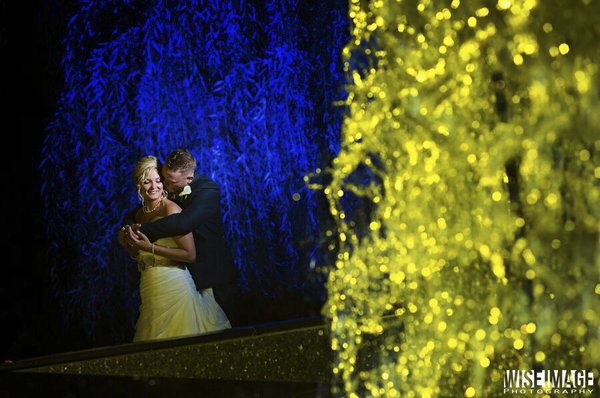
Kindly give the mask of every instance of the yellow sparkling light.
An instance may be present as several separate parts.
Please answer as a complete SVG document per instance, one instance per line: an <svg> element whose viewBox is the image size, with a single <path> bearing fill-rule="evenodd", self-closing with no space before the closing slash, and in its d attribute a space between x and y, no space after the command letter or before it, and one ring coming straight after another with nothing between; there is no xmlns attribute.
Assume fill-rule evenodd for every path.
<svg viewBox="0 0 600 398"><path fill-rule="evenodd" d="M568 44L564 43L561 43L558 47L558 49L561 55L565 55L569 52L570 48Z"/></svg>
<svg viewBox="0 0 600 398"><path fill-rule="evenodd" d="M437 331L438 330L440 332L444 332L447 328L447 323L443 321L442 321L438 323Z"/></svg>
<svg viewBox="0 0 600 398"><path fill-rule="evenodd" d="M477 9L475 13L477 17L484 17L488 15L489 13L489 9L485 7L483 7L478 9Z"/></svg>
<svg viewBox="0 0 600 398"><path fill-rule="evenodd" d="M548 207L553 208L558 202L558 195L554 193L551 193L547 195L544 201L545 205Z"/></svg>
<svg viewBox="0 0 600 398"><path fill-rule="evenodd" d="M598 192L600 140L600 121L597 117L600 68L596 34L582 22L593 15L589 0L564 5L559 15L550 3L533 0L500 0L484 5L453 0L448 7L429 0L413 2L351 0L352 38L342 53L349 84L339 152L325 172L330 179L324 191L335 227L326 227L327 246L337 260L328 277L328 300L322 312L331 320L332 347L336 352L333 371L342 396L495 396L505 370L546 366L597 369L597 336L591 332L600 322L600 285L597 281ZM360 368L360 353L367 349L377 357L378 369ZM348 206L349 191L359 197L365 208ZM365 346L365 333L377 334L382 342ZM396 317L389 324L381 320L391 313ZM366 175L375 177L366 182L357 182Z"/></svg>
<svg viewBox="0 0 600 398"><path fill-rule="evenodd" d="M499 254L495 253L491 255L492 268L493 274L497 277L502 280L504 279L505 275L505 268L503 259Z"/></svg>
<svg viewBox="0 0 600 398"><path fill-rule="evenodd" d="M438 227L441 231L442 230L446 229L447 225L445 220L444 218L440 218L438 219L437 220Z"/></svg>
<svg viewBox="0 0 600 398"><path fill-rule="evenodd" d="M447 35L449 36L445 36L443 40L443 44L448 47L452 47L455 43L451 36Z"/></svg>
<svg viewBox="0 0 600 398"><path fill-rule="evenodd" d="M577 89L580 93L584 94L588 92L590 89L592 84L590 79L590 75L584 72L585 71L577 70L574 75L577 83Z"/></svg>
<svg viewBox="0 0 600 398"><path fill-rule="evenodd" d="M533 252L529 249L525 249L523 252L523 258L527 264L531 266L532 265L536 263L536 258Z"/></svg>
<svg viewBox="0 0 600 398"><path fill-rule="evenodd" d="M468 387L465 391L464 396L468 398L470 398L475 397L476 393L476 392L475 388L471 387Z"/></svg>
<svg viewBox="0 0 600 398"><path fill-rule="evenodd" d="M510 8L512 4L512 1L510 0L498 0L497 7L501 10L505 10Z"/></svg>
<svg viewBox="0 0 600 398"><path fill-rule="evenodd" d="M485 357L482 357L479 362L482 367L485 368L489 367L491 362L490 362L489 358Z"/></svg>
<svg viewBox="0 0 600 398"><path fill-rule="evenodd" d="M534 270L530 269L526 271L525 275L527 279L532 280L535 278L536 274Z"/></svg>
<svg viewBox="0 0 600 398"><path fill-rule="evenodd" d="M545 360L546 356L544 352L540 351L539 351L535 353L535 358L536 362L543 362Z"/></svg>
<svg viewBox="0 0 600 398"><path fill-rule="evenodd" d="M524 60L522 55L521 54L517 54L513 56L513 61L515 65L522 65Z"/></svg>
<svg viewBox="0 0 600 398"><path fill-rule="evenodd" d="M521 350L524 346L524 343L522 339L518 338L519 339L515 339L513 343L513 347L517 350Z"/></svg>

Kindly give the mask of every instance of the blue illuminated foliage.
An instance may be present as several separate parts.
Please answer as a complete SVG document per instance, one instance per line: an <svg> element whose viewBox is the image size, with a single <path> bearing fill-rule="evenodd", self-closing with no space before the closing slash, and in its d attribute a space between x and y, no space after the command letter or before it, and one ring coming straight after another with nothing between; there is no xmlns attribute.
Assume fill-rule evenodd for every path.
<svg viewBox="0 0 600 398"><path fill-rule="evenodd" d="M326 262L320 239L327 212L321 196L305 187L303 176L326 165L337 152L341 113L333 104L343 96L344 81L340 53L348 37L347 6L346 1L229 1L119 1L98 0L80 2L80 10L70 19L63 58L65 84L54 120L47 130L40 167L43 181L42 192L46 205L44 212L50 248L49 258L54 286L67 322L85 326L91 335L100 328L110 329L117 340L131 332L138 304L136 267L116 243L116 234L126 211L137 205L131 171L138 158L151 153L162 159L174 148L188 148L198 159L198 172L211 176L221 187L223 214L227 236L238 266L243 290L275 297L283 293L315 291L308 278L310 262ZM300 193L300 200L292 200L295 193Z"/></svg>

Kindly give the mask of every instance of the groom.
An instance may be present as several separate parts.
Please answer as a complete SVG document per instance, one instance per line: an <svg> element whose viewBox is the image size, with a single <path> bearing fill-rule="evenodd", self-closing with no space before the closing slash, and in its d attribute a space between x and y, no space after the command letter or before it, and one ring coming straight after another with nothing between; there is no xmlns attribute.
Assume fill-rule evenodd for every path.
<svg viewBox="0 0 600 398"><path fill-rule="evenodd" d="M192 232L196 248L196 262L188 265L189 270L198 290L212 288L216 300L225 312L234 328L238 323L238 314L236 310L239 306L238 298L237 271L225 240L220 207L220 193L217 184L205 176L193 177L197 162L189 151L182 149L176 149L168 155L162 168L163 183L171 198L182 208L182 212L139 226L139 230L152 241L166 237L182 235ZM142 241L131 231L127 238L130 245L139 249Z"/></svg>

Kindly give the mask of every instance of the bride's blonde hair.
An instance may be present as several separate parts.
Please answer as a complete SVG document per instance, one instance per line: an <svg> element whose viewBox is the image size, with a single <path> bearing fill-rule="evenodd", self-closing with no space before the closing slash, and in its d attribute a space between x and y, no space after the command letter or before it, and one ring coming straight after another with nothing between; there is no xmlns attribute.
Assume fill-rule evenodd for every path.
<svg viewBox="0 0 600 398"><path fill-rule="evenodd" d="M136 164L134 168L133 174L133 178L135 185L136 183L138 197L142 203L144 202L143 198L141 194L141 189L144 181L147 179L149 174L154 170L156 170L160 177L160 166L158 160L155 156L149 155L141 158ZM163 189L163 196L166 197L168 193Z"/></svg>

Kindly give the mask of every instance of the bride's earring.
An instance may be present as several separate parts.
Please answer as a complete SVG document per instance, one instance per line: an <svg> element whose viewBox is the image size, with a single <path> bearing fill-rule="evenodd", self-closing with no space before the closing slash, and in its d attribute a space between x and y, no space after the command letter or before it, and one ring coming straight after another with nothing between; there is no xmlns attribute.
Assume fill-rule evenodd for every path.
<svg viewBox="0 0 600 398"><path fill-rule="evenodd" d="M162 196L164 198L166 198L168 196L168 192L167 191L163 189Z"/></svg>
<svg viewBox="0 0 600 398"><path fill-rule="evenodd" d="M141 194L141 189L139 185L137 188L137 195L142 205L144 205L144 199L142 195Z"/></svg>

